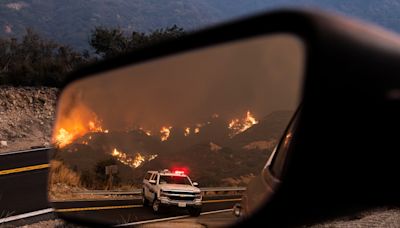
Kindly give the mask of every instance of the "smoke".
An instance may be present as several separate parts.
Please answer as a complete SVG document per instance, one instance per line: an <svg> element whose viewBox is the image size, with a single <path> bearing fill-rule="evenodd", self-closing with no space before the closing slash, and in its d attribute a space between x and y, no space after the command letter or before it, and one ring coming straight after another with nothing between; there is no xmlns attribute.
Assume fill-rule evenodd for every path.
<svg viewBox="0 0 400 228"><path fill-rule="evenodd" d="M274 35L260 37L238 42L235 42L185 53L111 71L78 81L67 88L61 97L57 121L69 116L76 109L85 107L93 112L102 120L103 128L114 130L122 130L129 126L143 127L157 133L162 126L184 127L205 121L215 114L227 121L242 116L249 110L254 114L256 118L261 118L276 110L294 110L299 100L304 60L304 48L300 40L289 35Z"/></svg>

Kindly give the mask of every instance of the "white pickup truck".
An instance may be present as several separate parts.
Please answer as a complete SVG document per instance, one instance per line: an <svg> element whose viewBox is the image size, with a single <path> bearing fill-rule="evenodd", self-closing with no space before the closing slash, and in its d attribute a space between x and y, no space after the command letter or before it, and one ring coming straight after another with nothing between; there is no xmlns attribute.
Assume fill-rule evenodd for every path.
<svg viewBox="0 0 400 228"><path fill-rule="evenodd" d="M195 186L199 185L195 182L192 182L188 176L183 171L176 171L172 172L168 170L163 170L161 171L148 171L145 176L143 182L143 205L151 205L154 212L158 213L161 207L174 206L182 208L187 208L191 216L199 216L201 212L202 202L202 195L200 189Z"/></svg>

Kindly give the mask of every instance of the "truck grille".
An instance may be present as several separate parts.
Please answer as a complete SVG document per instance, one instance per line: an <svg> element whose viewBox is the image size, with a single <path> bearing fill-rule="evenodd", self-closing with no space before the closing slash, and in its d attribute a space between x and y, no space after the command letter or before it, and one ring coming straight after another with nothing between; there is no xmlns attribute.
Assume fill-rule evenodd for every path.
<svg viewBox="0 0 400 228"><path fill-rule="evenodd" d="M174 194L189 195L193 195L194 197L195 194L199 194L197 193L189 192L185 192L171 191L163 191L164 193L169 194Z"/></svg>
<svg viewBox="0 0 400 228"><path fill-rule="evenodd" d="M187 197L173 196L167 196L172 200L178 200L189 201L193 201L195 197L194 196L192 197Z"/></svg>

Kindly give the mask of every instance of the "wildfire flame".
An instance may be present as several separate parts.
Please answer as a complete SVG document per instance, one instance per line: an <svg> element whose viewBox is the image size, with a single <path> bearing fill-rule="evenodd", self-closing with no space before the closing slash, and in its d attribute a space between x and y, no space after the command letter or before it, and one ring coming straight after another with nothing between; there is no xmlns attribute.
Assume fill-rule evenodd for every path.
<svg viewBox="0 0 400 228"><path fill-rule="evenodd" d="M55 135L53 140L57 146L61 148L72 143L74 140L84 135L89 132L101 132L108 133L108 130L104 130L98 125L94 122L90 121L87 126L83 125L77 124L75 126L67 128L70 130L66 130L65 128L60 128ZM88 144L87 140L82 144Z"/></svg>
<svg viewBox="0 0 400 228"><path fill-rule="evenodd" d="M135 158L132 163L132 164L135 168L139 167L142 163L143 162L145 161L145 157L143 156L139 153L138 152Z"/></svg>
<svg viewBox="0 0 400 228"><path fill-rule="evenodd" d="M101 126L101 122L95 114L85 107L81 105L76 107L67 115L62 115L57 121L53 137L53 141L57 146L61 148L72 143L78 138L85 135L89 132L101 132L108 133L108 130L104 130Z"/></svg>
<svg viewBox="0 0 400 228"><path fill-rule="evenodd" d="M124 164L129 166L133 168L137 168L143 164L146 160L146 156L145 156L138 152L136 154L134 157L132 157L125 153L121 151L118 151L115 147L111 154L113 157L117 158L117 160ZM147 161L150 161L156 158L159 155L149 155L149 158L148 156Z"/></svg>
<svg viewBox="0 0 400 228"><path fill-rule="evenodd" d="M62 129L59 129L58 133L55 137L55 141L57 145L58 144L59 147L64 147L66 145L70 144L73 140L74 136L66 130L64 128L60 128Z"/></svg>
<svg viewBox="0 0 400 228"><path fill-rule="evenodd" d="M197 126L194 130L195 134L198 134L200 132L200 128L198 127Z"/></svg>
<svg viewBox="0 0 400 228"><path fill-rule="evenodd" d="M150 158L149 156L148 161L150 161L158 157L158 155L156 154L154 155L150 155Z"/></svg>
<svg viewBox="0 0 400 228"><path fill-rule="evenodd" d="M186 127L184 131L184 136L186 136L190 135L190 128L188 127Z"/></svg>
<svg viewBox="0 0 400 228"><path fill-rule="evenodd" d="M160 131L161 135L160 139L162 140L160 141L165 141L169 138L170 132L170 131L172 128L172 126L167 127L163 126L165 127L162 127Z"/></svg>
<svg viewBox="0 0 400 228"><path fill-rule="evenodd" d="M151 136L152 135L150 130L147 130L141 127L138 129L140 130L148 136Z"/></svg>
<svg viewBox="0 0 400 228"><path fill-rule="evenodd" d="M240 119L237 118L230 121L229 125L228 123L228 128L232 130L230 137L232 137L246 130L254 125L258 123L258 122L255 118L251 113L250 111L247 111L246 115L244 118Z"/></svg>

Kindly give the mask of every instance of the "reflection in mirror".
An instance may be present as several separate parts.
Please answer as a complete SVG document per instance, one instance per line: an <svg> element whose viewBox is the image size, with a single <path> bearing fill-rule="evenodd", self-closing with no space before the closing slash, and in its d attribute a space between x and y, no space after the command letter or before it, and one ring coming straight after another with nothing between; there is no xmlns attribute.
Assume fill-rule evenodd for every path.
<svg viewBox="0 0 400 228"><path fill-rule="evenodd" d="M105 72L73 83L64 90L59 103L53 137L57 150L51 164L49 195L51 201L56 201L53 205L63 216L88 219L114 224L144 224L155 219L187 214L195 217L186 219L186 223L206 224L210 226L226 225L238 219L232 212L234 205L240 202L244 190L251 179L259 174L272 152L298 105L304 61L304 47L299 39L287 34L280 34L253 38L205 48ZM218 211L216 218L206 219L216 214L205 215L200 213Z"/></svg>

